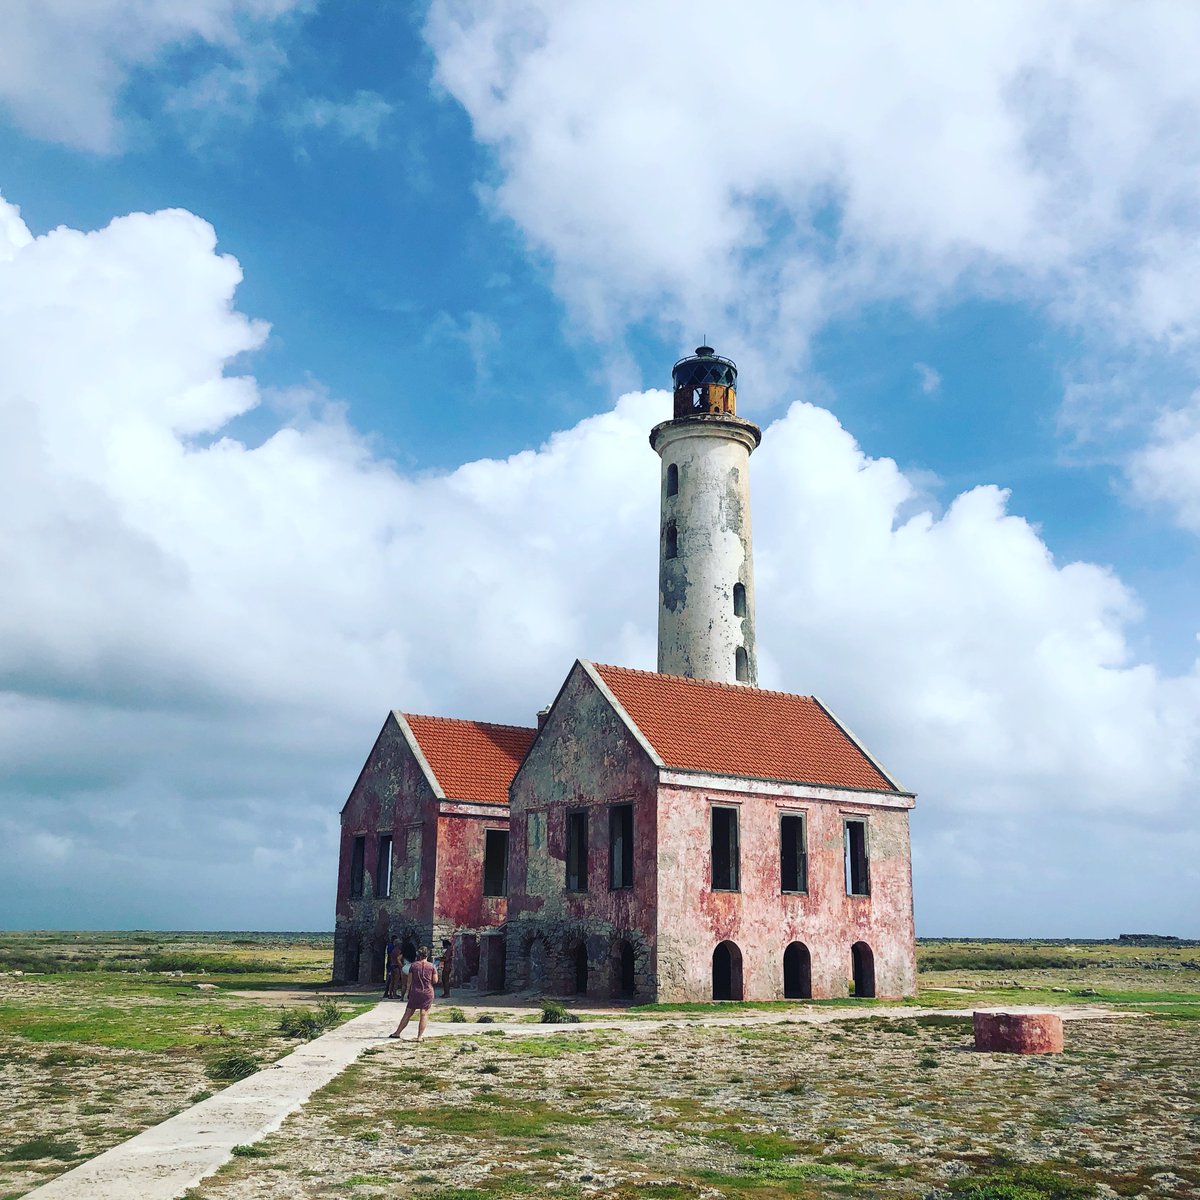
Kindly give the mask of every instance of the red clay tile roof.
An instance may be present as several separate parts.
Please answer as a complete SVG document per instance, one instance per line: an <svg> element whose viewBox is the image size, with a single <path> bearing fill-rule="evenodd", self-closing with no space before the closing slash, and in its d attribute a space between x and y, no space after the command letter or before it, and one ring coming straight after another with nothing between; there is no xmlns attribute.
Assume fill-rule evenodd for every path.
<svg viewBox="0 0 1200 1200"><path fill-rule="evenodd" d="M594 668L668 768L744 777L892 792L897 790L814 698L617 667L596 664Z"/></svg>
<svg viewBox="0 0 1200 1200"><path fill-rule="evenodd" d="M537 729L404 713L404 717L448 799L467 801L509 803L508 789L516 770L534 738Z"/></svg>

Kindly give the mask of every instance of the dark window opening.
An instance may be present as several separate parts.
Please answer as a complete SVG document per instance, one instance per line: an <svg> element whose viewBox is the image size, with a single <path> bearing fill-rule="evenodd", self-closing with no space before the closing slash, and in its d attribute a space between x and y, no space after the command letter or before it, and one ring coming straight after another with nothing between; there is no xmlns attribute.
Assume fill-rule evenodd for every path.
<svg viewBox="0 0 1200 1200"><path fill-rule="evenodd" d="M509 831L488 829L485 834L483 895L490 897L502 897L507 895L507 875Z"/></svg>
<svg viewBox="0 0 1200 1200"><path fill-rule="evenodd" d="M679 488L679 477L678 466L675 464L670 464L667 469L666 482L666 494L668 497L677 496Z"/></svg>
<svg viewBox="0 0 1200 1200"><path fill-rule="evenodd" d="M875 975L873 953L867 943L859 942L852 945L852 981L853 995L857 998L871 998L876 996Z"/></svg>
<svg viewBox="0 0 1200 1200"><path fill-rule="evenodd" d="M870 894L869 868L867 844L867 828L865 820L846 820L844 824L845 830L845 866L846 894L854 896L865 896Z"/></svg>
<svg viewBox="0 0 1200 1200"><path fill-rule="evenodd" d="M567 890L579 892L587 892L588 831L587 827L588 815L586 811L578 811L567 814L567 836L566 859L567 872L566 883Z"/></svg>
<svg viewBox="0 0 1200 1200"><path fill-rule="evenodd" d="M379 856L376 860L376 894L381 900L391 895L391 833L379 834Z"/></svg>
<svg viewBox="0 0 1200 1200"><path fill-rule="evenodd" d="M712 959L713 999L739 1001L743 1000L742 958L740 950L733 942L724 941L715 948Z"/></svg>
<svg viewBox="0 0 1200 1200"><path fill-rule="evenodd" d="M665 531L665 557L672 560L678 556L678 536L675 522L672 521L667 524Z"/></svg>
<svg viewBox="0 0 1200 1200"><path fill-rule="evenodd" d="M738 646L735 651L735 677L738 682L749 682L748 658L745 648Z"/></svg>
<svg viewBox="0 0 1200 1200"><path fill-rule="evenodd" d="M364 885L365 835L354 836L352 850L350 872L350 896L357 899L363 895Z"/></svg>
<svg viewBox="0 0 1200 1200"><path fill-rule="evenodd" d="M736 809L714 807L712 811L711 824L712 890L739 891L738 813Z"/></svg>
<svg viewBox="0 0 1200 1200"><path fill-rule="evenodd" d="M807 892L807 862L805 824L804 817L800 815L783 815L781 819L781 891L786 892Z"/></svg>
<svg viewBox="0 0 1200 1200"><path fill-rule="evenodd" d="M609 810L609 856L610 890L616 890L633 887L633 804L613 805Z"/></svg>
<svg viewBox="0 0 1200 1200"><path fill-rule="evenodd" d="M361 959L361 942L356 938L352 938L347 945L345 974L347 982L358 982L360 973Z"/></svg>
<svg viewBox="0 0 1200 1200"><path fill-rule="evenodd" d="M734 615L738 617L746 617L746 591L743 583L737 582L733 588L733 601Z"/></svg>

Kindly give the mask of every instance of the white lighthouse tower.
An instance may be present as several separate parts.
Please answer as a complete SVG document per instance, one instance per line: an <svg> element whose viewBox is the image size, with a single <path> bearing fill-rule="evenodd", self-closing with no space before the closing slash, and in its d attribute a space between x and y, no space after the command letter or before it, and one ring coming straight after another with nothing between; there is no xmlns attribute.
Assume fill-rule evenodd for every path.
<svg viewBox="0 0 1200 1200"><path fill-rule="evenodd" d="M755 644L753 564L749 496L749 457L762 438L758 426L736 416L737 365L704 346L674 365L674 418L653 427L649 443L662 459L659 603L658 672L728 683L758 684Z"/></svg>

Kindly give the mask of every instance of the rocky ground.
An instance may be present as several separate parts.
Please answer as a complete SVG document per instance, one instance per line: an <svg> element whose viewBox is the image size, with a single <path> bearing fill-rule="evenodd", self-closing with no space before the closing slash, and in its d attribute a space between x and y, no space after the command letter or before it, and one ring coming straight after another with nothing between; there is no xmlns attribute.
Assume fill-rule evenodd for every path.
<svg viewBox="0 0 1200 1200"><path fill-rule="evenodd" d="M1062 1056L1025 1057L979 1054L970 1049L969 1017L903 1015L814 1024L780 1019L717 1028L682 1022L676 1027L597 1030L575 1025L548 1038L522 1039L472 1028L469 1036L412 1043L383 1043L322 1092L277 1132L191 1193L197 1200L412 1195L457 1200L513 1195L595 1197L965 1196L977 1200L1037 1200L1089 1196L1200 1197L1200 1023L1139 1018L1071 1022Z"/></svg>

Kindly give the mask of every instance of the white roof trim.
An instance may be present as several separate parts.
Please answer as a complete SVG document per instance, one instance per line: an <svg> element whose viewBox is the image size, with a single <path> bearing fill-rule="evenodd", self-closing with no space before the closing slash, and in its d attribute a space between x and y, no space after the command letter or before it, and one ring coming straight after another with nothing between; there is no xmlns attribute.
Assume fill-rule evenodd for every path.
<svg viewBox="0 0 1200 1200"><path fill-rule="evenodd" d="M655 749L602 678L592 662L581 659L577 661L635 738L657 768L664 770L666 765Z"/></svg>
<svg viewBox="0 0 1200 1200"><path fill-rule="evenodd" d="M860 751L889 782L897 792L901 792L911 796L916 795L902 786L892 773L887 770L875 757L853 731L833 713L831 709L815 694L812 698L841 731L851 740Z"/></svg>
<svg viewBox="0 0 1200 1200"><path fill-rule="evenodd" d="M436 799L440 801L446 801L447 797L431 766L423 752L415 735L401 711L393 710L392 715L396 721L409 747L431 787Z"/></svg>
<svg viewBox="0 0 1200 1200"><path fill-rule="evenodd" d="M914 808L915 800L910 794L894 794L889 792L847 789L828 786L713 774L704 772L671 769L660 772L659 786L683 787L706 792L728 792L779 798L799 802L817 802L836 803L845 807L887 808L908 810Z"/></svg>

